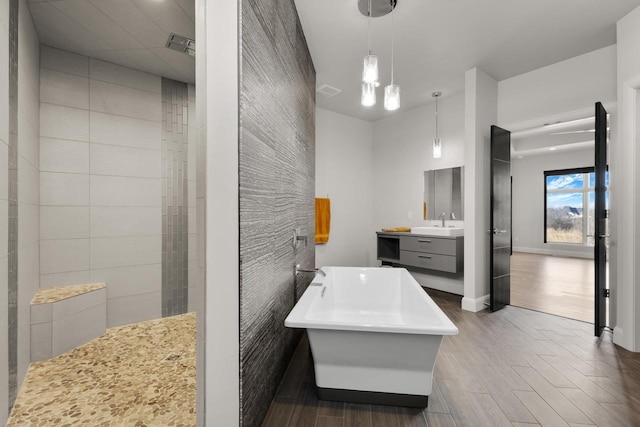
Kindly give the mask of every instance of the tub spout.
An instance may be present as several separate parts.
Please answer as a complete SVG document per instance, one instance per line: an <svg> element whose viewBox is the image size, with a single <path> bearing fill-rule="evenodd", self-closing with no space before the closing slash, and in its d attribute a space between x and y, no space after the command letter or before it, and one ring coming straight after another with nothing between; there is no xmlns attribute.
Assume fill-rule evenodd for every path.
<svg viewBox="0 0 640 427"><path fill-rule="evenodd" d="M304 269L300 268L300 264L296 265L295 272L297 276L300 273L314 273L318 274L322 277L326 277L326 273L322 268L318 269Z"/></svg>

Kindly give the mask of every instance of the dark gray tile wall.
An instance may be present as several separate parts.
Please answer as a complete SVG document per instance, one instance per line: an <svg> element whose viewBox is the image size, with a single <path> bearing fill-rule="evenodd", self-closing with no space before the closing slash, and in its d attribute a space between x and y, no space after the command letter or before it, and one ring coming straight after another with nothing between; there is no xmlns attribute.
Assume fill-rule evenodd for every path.
<svg viewBox="0 0 640 427"><path fill-rule="evenodd" d="M284 319L311 280L311 275L303 275L296 281L294 270L296 262L306 268L313 267L315 259L314 235L315 227L315 72L295 8L293 0L242 0L239 169L240 191L240 244L241 306L240 317L241 339L241 393L242 425L255 426L260 424L276 391L300 333L284 327ZM301 243L294 249L292 242L294 228L308 236L308 244Z"/></svg>
<svg viewBox="0 0 640 427"><path fill-rule="evenodd" d="M188 88L186 83L163 78L162 83L162 289L161 296L163 317L186 313L188 304L188 158Z"/></svg>
<svg viewBox="0 0 640 427"><path fill-rule="evenodd" d="M9 135L8 158L8 303L8 353L9 413L13 407L18 391L17 383L18 357L18 36L19 0L10 0L9 25Z"/></svg>

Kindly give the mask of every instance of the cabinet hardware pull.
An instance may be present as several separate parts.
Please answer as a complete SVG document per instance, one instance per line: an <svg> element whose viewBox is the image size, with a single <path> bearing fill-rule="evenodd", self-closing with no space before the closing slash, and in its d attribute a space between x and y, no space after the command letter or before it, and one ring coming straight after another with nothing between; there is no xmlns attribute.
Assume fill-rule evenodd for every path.
<svg viewBox="0 0 640 427"><path fill-rule="evenodd" d="M431 243L431 240L418 240L419 243Z"/></svg>
<svg viewBox="0 0 640 427"><path fill-rule="evenodd" d="M431 256L418 256L418 258L427 259L431 259Z"/></svg>

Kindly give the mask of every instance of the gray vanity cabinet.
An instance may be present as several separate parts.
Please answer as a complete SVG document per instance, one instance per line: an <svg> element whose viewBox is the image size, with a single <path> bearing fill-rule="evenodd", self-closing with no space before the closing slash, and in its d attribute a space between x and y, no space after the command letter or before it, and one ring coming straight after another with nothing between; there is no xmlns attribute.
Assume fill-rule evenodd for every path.
<svg viewBox="0 0 640 427"><path fill-rule="evenodd" d="M377 257L385 265L393 265L409 267L416 267L453 273L463 272L464 264L464 236L453 237L419 235L408 233L393 233L377 232Z"/></svg>

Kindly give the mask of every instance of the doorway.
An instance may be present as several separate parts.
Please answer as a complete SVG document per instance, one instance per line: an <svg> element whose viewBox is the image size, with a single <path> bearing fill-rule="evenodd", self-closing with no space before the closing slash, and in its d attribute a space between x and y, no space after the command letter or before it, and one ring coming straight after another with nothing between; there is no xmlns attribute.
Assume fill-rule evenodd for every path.
<svg viewBox="0 0 640 427"><path fill-rule="evenodd" d="M595 192L594 149L595 124L594 115L582 118L550 124L512 133L513 215L513 255L511 259L511 304L517 306L592 323L595 315L594 250L595 234L606 236L606 232L595 232ZM605 142L608 128L605 124ZM608 210L608 192L605 199ZM605 182L608 187L608 171Z"/></svg>

